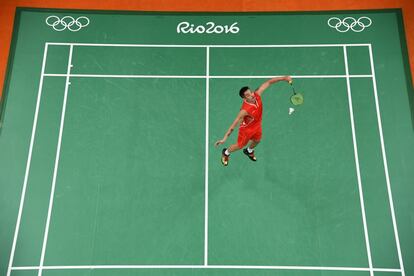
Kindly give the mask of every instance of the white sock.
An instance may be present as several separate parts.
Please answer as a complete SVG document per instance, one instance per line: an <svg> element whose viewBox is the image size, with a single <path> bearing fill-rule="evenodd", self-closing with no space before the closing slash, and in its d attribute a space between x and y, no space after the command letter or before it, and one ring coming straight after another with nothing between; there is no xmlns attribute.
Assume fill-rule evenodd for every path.
<svg viewBox="0 0 414 276"><path fill-rule="evenodd" d="M230 153L227 148L224 153L225 153L226 156L229 156L230 154Z"/></svg>
<svg viewBox="0 0 414 276"><path fill-rule="evenodd" d="M249 146L247 149L248 153L252 153L254 150L255 149L251 149Z"/></svg>

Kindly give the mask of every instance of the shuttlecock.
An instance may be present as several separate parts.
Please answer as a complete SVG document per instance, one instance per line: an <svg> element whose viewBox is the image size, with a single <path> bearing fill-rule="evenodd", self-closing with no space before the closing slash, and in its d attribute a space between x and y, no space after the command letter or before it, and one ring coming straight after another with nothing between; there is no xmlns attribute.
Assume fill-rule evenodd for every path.
<svg viewBox="0 0 414 276"><path fill-rule="evenodd" d="M295 109L291 107L290 106L288 113L290 116L295 110Z"/></svg>

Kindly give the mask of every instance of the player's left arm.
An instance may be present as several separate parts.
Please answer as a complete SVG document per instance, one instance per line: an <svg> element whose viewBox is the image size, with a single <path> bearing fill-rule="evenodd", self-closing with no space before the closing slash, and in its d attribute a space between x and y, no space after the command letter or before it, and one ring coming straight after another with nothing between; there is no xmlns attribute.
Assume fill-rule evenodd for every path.
<svg viewBox="0 0 414 276"><path fill-rule="evenodd" d="M257 94L260 96L261 96L264 91L271 85L277 82L281 81L285 81L289 82L293 79L289 76L286 76L282 77L276 77L268 80L261 85L255 92Z"/></svg>

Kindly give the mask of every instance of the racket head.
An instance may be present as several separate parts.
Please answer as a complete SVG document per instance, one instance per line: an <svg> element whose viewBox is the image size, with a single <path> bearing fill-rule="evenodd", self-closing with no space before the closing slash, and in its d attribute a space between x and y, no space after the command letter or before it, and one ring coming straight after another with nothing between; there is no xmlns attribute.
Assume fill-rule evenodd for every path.
<svg viewBox="0 0 414 276"><path fill-rule="evenodd" d="M300 93L295 93L290 99L292 104L295 105L300 105L304 103L304 98L302 94Z"/></svg>

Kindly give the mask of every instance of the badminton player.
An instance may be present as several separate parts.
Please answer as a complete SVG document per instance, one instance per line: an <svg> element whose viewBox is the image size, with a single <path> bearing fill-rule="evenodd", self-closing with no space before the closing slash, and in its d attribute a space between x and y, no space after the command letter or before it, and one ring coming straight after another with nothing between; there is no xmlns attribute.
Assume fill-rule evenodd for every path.
<svg viewBox="0 0 414 276"><path fill-rule="evenodd" d="M237 142L222 150L221 162L224 166L228 165L230 154L235 151L242 149L244 154L248 156L250 160L257 161L256 157L254 153L254 148L260 143L262 135L262 102L261 95L269 86L277 82L282 81L292 82L291 76L287 76L283 77L277 77L270 79L265 82L256 90L253 93L250 88L246 86L240 89L239 94L243 101L240 111L233 123L232 123L222 139L215 142L215 147L224 143L236 127L238 125L240 125L238 135ZM247 145L249 141L251 141L250 145L246 148L243 148Z"/></svg>

